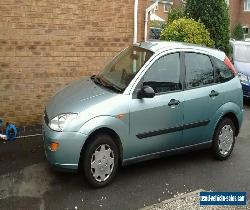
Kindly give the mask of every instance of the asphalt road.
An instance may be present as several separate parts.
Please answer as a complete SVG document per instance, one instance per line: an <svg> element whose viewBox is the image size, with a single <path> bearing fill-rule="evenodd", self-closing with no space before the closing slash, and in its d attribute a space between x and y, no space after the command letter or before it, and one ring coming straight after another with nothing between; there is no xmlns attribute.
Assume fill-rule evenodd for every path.
<svg viewBox="0 0 250 210"><path fill-rule="evenodd" d="M0 209L23 209L27 210L32 209L54 209L52 210L63 209L138 209L176 196L177 195L200 189L216 191L245 191L250 193L250 102L245 102L245 107L244 122L233 153L231 158L224 162L214 160L208 150L193 152L171 157L163 158L125 167L120 169L114 182L110 185L101 189L93 189L89 187L79 174L73 174L56 172L50 168L44 156L41 137L36 137L16 140L16 142L6 142L0 141Z"/></svg>

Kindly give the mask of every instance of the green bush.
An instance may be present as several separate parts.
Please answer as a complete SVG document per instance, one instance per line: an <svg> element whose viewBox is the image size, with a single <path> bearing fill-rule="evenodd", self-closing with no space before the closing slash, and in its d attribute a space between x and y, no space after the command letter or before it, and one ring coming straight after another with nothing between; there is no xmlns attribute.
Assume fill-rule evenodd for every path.
<svg viewBox="0 0 250 210"><path fill-rule="evenodd" d="M162 40L173 41L185 42L190 43L208 46L211 47L215 44L214 43L204 25L200 22L198 22L192 19L185 18L182 18L175 20L168 26L162 31L160 39Z"/></svg>
<svg viewBox="0 0 250 210"><path fill-rule="evenodd" d="M232 32L232 38L236 40L243 40L244 38L244 32L242 27L241 24L236 24Z"/></svg>
<svg viewBox="0 0 250 210"><path fill-rule="evenodd" d="M215 43L215 47L224 51L227 53L229 52L229 26L230 22L229 17L229 10L227 4L225 0L187 0L185 9L185 13L187 17L192 18L197 21L200 20L205 26L209 32L211 37L214 41Z"/></svg>
<svg viewBox="0 0 250 210"><path fill-rule="evenodd" d="M185 16L184 9L181 7L177 8L174 8L170 10L169 15L168 13L167 25L171 24L173 21L178 19L186 17Z"/></svg>

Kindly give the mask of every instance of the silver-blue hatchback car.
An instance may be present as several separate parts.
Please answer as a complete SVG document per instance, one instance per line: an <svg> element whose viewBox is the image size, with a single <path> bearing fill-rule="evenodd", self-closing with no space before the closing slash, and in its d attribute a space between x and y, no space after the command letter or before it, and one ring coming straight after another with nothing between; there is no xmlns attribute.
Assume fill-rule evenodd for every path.
<svg viewBox="0 0 250 210"><path fill-rule="evenodd" d="M242 123L243 111L243 96L240 82L236 74L234 67L223 52L213 49L181 43L156 41L158 42L145 42L127 48L112 60L99 74L73 82L55 95L46 106L43 121L43 134L45 151L48 161L55 166L65 169L77 170L82 169L87 180L92 186L99 187L106 185L113 179L117 171L118 166L145 160L180 151L201 148L211 148L214 155L221 160L227 159L233 150L235 139L239 132Z"/></svg>

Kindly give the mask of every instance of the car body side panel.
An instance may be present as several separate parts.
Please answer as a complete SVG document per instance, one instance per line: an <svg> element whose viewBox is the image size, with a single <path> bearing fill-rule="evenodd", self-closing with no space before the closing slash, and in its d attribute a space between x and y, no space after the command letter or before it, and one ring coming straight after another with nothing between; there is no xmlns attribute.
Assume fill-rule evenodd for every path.
<svg viewBox="0 0 250 210"><path fill-rule="evenodd" d="M221 84L223 88L224 92L224 101L221 106L222 107L218 108L211 119L211 122L209 123L208 130L205 131L205 135L207 135L211 140L213 137L213 133L215 129L220 120L227 114L229 113L233 113L236 117L238 121L239 125L239 129L241 127L243 119L243 101L241 85L239 80L236 76L235 78L227 82ZM212 131L213 131L213 132L209 132Z"/></svg>
<svg viewBox="0 0 250 210"><path fill-rule="evenodd" d="M237 104L231 102L227 102L229 103L224 104L214 113L212 118L206 129L204 129L204 135L206 135L210 142L211 141L212 141L215 129L219 122L226 114L233 113L236 117L238 121L239 125L240 128L242 123L243 117L243 112Z"/></svg>
<svg viewBox="0 0 250 210"><path fill-rule="evenodd" d="M83 125L79 131L79 132L84 134L88 136L92 133L101 128L108 128L114 131L119 137L122 145L123 151L123 157L125 158L129 157L134 154L135 154L138 149L139 148L135 147L134 141L135 140L130 138L129 133L129 115L127 114L126 116L125 114L123 119L119 119L115 117L111 116L99 116L92 119L87 122Z"/></svg>
<svg viewBox="0 0 250 210"><path fill-rule="evenodd" d="M145 99L133 99L131 103L130 110L130 138L135 140L136 145L138 148L138 153L133 155L143 155L176 148L180 147L182 135L183 108L183 91L179 91L175 92L157 95L153 98ZM171 99L179 100L180 104L173 106L168 105Z"/></svg>
<svg viewBox="0 0 250 210"><path fill-rule="evenodd" d="M241 86L240 82L237 76L231 80L227 82L221 84L222 89L223 87L224 93L224 100L220 108L217 109L212 118L207 133L207 134L211 140L212 139L214 133L212 132L209 133L209 129L210 130L214 131L220 120L226 115L230 113L234 114L235 115L237 119L239 124L239 128L241 127L243 119L243 98Z"/></svg>
<svg viewBox="0 0 250 210"><path fill-rule="evenodd" d="M209 133L204 131L207 131L211 123L211 119L214 115L214 114L219 108L223 103L223 89L220 84L212 85L203 87L192 89L184 91L184 124L186 125L193 124L197 123L202 125L188 129L184 129L183 133L182 146L192 145L212 140L211 139ZM220 94L215 97L210 97L209 95L213 90L218 92Z"/></svg>
<svg viewBox="0 0 250 210"><path fill-rule="evenodd" d="M231 80L227 82L223 83L223 88L225 92L225 96L224 103L225 104L229 102L231 102L237 105L238 105L241 110L243 109L243 93L240 81L238 77L236 77Z"/></svg>

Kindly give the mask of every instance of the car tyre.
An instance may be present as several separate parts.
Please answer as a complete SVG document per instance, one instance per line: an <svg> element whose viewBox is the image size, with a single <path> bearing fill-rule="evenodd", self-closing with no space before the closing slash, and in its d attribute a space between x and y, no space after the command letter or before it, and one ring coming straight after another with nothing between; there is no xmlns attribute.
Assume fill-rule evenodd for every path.
<svg viewBox="0 0 250 210"><path fill-rule="evenodd" d="M228 118L225 118L220 121L215 130L213 141L212 150L213 154L217 160L225 160L229 158L233 150L235 142L235 126L232 120Z"/></svg>
<svg viewBox="0 0 250 210"><path fill-rule="evenodd" d="M96 188L103 187L109 184L114 178L116 174L118 167L118 163L119 155L117 146L114 141L109 135L105 134L99 134L93 137L90 142L87 146L82 159L83 165L83 169L84 175L86 179L91 186Z"/></svg>

